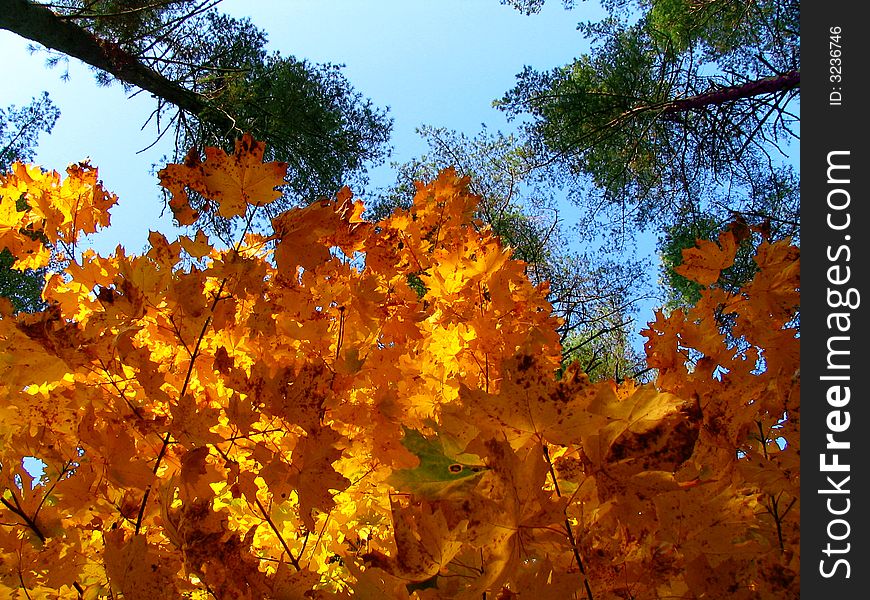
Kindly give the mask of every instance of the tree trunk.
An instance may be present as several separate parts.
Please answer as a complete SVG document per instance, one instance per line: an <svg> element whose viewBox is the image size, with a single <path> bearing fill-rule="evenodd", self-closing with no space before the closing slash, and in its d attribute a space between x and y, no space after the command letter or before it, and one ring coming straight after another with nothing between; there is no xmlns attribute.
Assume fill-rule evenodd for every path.
<svg viewBox="0 0 870 600"><path fill-rule="evenodd" d="M661 112L665 115L703 108L712 105L719 105L724 103L760 95L784 91L800 87L800 71L791 71L781 75L769 77L750 82L740 85L727 87L690 97L674 100L667 103Z"/></svg>
<svg viewBox="0 0 870 600"><path fill-rule="evenodd" d="M187 112L199 116L209 105L203 96L180 85L145 65L114 42L98 38L85 29L69 21L61 19L46 7L26 0L0 0L0 28L8 30L20 36L78 59L111 75L117 79L147 91L156 97L170 103ZM209 119L215 124L229 129L231 125L229 120L210 115Z"/></svg>

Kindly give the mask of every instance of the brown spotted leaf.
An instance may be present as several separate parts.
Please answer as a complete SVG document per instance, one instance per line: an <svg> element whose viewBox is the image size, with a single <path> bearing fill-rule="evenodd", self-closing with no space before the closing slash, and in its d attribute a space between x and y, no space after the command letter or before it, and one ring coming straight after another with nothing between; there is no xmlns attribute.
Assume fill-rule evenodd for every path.
<svg viewBox="0 0 870 600"><path fill-rule="evenodd" d="M566 445L578 441L584 431L595 431L606 422L603 417L586 409L596 394L599 386L591 383L586 375L580 372L576 365L569 368L565 375L560 381L556 381L554 374L542 366L535 356L523 354L505 360L502 367L503 377L498 394L489 394L481 390L461 387L461 397L466 404L476 423L506 432L515 446L520 446L533 437L557 444Z"/></svg>
<svg viewBox="0 0 870 600"><path fill-rule="evenodd" d="M651 385L645 385L638 388L626 398L615 391L599 394L590 406L589 410L605 418L606 423L599 431L584 431L582 442L584 453L596 469L605 468L610 464L630 462L633 472L645 471L674 471L691 456L699 433L700 421L696 405L689 401L685 401L672 394L658 391Z"/></svg>

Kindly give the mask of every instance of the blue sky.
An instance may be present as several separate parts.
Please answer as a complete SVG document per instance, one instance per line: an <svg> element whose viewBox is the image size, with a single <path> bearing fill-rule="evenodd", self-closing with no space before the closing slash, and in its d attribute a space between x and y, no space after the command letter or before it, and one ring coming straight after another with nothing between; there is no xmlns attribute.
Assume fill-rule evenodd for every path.
<svg viewBox="0 0 870 600"><path fill-rule="evenodd" d="M224 0L218 8L235 17L248 17L269 35L269 49L315 62L340 63L354 88L380 106L389 106L394 122L391 162L405 162L427 149L414 129L424 124L455 129L474 136L483 122L491 130L512 128L490 104L510 89L525 64L542 70L566 63L587 49L586 42L576 30L577 22L603 16L597 4L582 2L576 10L566 11L557 0L551 0L540 14L527 17L495 0L299 0ZM169 150L168 140L140 153L155 141L153 124L141 129L156 104L145 92L129 98L120 85L98 87L91 71L74 58L49 70L44 52L29 53L28 41L0 29L0 54L3 58L4 84L0 89L0 107L25 104L46 90L62 114L51 135L41 135L35 163L62 172L66 165L90 157L107 189L119 195L120 203L112 212L112 226L94 237L91 244L101 253L111 253L118 244L135 253L146 247L149 230L174 231L169 213L161 215L162 205L153 168ZM386 186L394 181L393 171L386 165L371 171L371 186Z"/></svg>
<svg viewBox="0 0 870 600"><path fill-rule="evenodd" d="M370 171L370 187L389 186L396 178L388 162L405 162L427 150L414 129L424 124L458 130L472 136L485 124L489 130L511 131L517 123L508 123L502 113L492 108L492 101L503 96L525 65L544 70L565 64L589 49L587 41L576 29L579 21L598 20L605 15L596 2L580 1L574 10L565 10L559 0L549 0L540 14L528 16L492 0L231 0L224 0L218 8L237 18L248 17L269 36L269 49L315 62L339 63L354 88L379 106L388 106L394 125L391 143L394 152L386 164ZM174 230L168 209L165 215L153 165L162 166L161 158L169 152L168 140L140 153L156 140L153 123L141 129L156 104L145 92L128 97L120 85L98 87L90 70L74 58L49 70L45 65L46 52L29 53L28 41L0 29L0 56L4 57L5 81L16 83L0 88L0 106L26 104L45 89L62 112L52 134L41 136L35 163L62 171L67 164L90 157L107 189L120 195L120 204L112 211L112 227L93 237L92 245L100 253L111 253L119 243L134 254L145 249L149 230L160 230L171 237ZM645 301L634 327L635 333L652 317L653 301ZM563 205L562 222L570 224L575 206ZM640 251L652 253L655 242L643 239ZM635 345L642 346L643 338L635 334ZM649 272L650 284L659 274ZM67 69L70 77L66 82L61 77Z"/></svg>
<svg viewBox="0 0 870 600"><path fill-rule="evenodd" d="M574 11L565 11L558 1L550 1L540 15L526 16L496 0L380 0L371 3L356 0L224 0L218 8L236 17L248 17L269 35L269 49L315 62L345 64L344 73L356 89L379 106L389 106L394 121L392 161L403 162L425 151L425 145L413 130L423 124L452 128L474 135L484 122L490 130L510 128L503 116L490 105L513 85L516 75L526 64L542 69L564 64L585 50L586 42L576 30L577 22L602 16L597 4L583 2ZM144 248L149 230L171 231L171 220L161 212L157 182L151 169L169 149L165 142L139 154L156 139L153 124L141 129L156 103L143 92L129 99L120 85L99 88L91 71L74 58L52 69L45 67L45 52L28 53L28 41L0 30L0 56L4 56L4 85L0 90L0 106L26 104L45 89L62 112L53 134L41 136L36 161L44 167L61 170L68 164L90 156L107 188L120 196L120 206L113 211L113 226L93 241L98 251L109 252L120 242L131 252ZM392 170L386 165L371 172L372 185L387 185L394 180ZM69 81L60 77L68 69Z"/></svg>

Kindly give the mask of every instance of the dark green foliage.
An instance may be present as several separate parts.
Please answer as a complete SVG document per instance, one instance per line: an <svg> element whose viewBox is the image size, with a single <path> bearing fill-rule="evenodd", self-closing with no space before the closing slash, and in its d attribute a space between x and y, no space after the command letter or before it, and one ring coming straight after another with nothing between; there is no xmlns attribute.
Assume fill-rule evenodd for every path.
<svg viewBox="0 0 870 600"><path fill-rule="evenodd" d="M55 12L90 24L88 28L96 35L103 38L115 40L118 44L132 44L143 38L143 34L147 32L151 35L165 35L169 23L176 23L192 14L201 13L216 5L220 1L182 0L60 0L49 3L43 3Z"/></svg>
<svg viewBox="0 0 870 600"><path fill-rule="evenodd" d="M386 155L391 126L385 110L375 107L352 87L338 65L318 64L265 51L267 35L246 19L235 19L212 10L185 20L171 36L162 41L174 62L151 58L149 51L140 48L149 38L138 41L137 54L145 63L207 99L206 111L198 115L180 114L176 148L182 154L192 147L215 145L231 150L237 136L246 131L267 144L267 159L289 162L288 193L302 203L310 202L322 196L334 194L343 185L357 183L367 165L379 163ZM223 129L222 115L231 117L234 126L229 130Z"/></svg>
<svg viewBox="0 0 870 600"><path fill-rule="evenodd" d="M59 111L51 102L46 92L36 98L27 106L19 108L12 106L5 109L0 108L0 176L10 170L12 163L18 161L23 162L32 160L35 154L38 135L42 133L50 133L59 115ZM46 269L18 271L11 268L15 259L5 248L0 250L0 296L9 299L16 311L37 312L45 307L41 295Z"/></svg>
<svg viewBox="0 0 870 600"><path fill-rule="evenodd" d="M428 289L418 273L411 273L407 275L406 280L409 287L417 294L418 298L423 298L428 290Z"/></svg>
<svg viewBox="0 0 870 600"><path fill-rule="evenodd" d="M511 116L532 116L524 128L528 149L559 167L561 180L572 188L572 198L586 209L583 225L588 232L608 221L622 232L670 224L682 213L711 210L725 199L724 211L753 211L759 200L756 181L775 178L784 165L790 142L797 140L795 107L799 91L799 4L792 0L762 0L751 4L729 0L654 0L648 1L610 0L603 3L612 16L599 23L581 24L580 29L592 43L592 50L564 66L540 73L528 67L518 75L517 84L496 104Z"/></svg>
<svg viewBox="0 0 870 600"><path fill-rule="evenodd" d="M37 139L40 133L50 133L60 114L49 98L47 93L43 93L39 98L34 98L29 105L19 108L15 106L10 106L5 109L0 108L0 174L8 171L12 163L16 161L28 161L33 159L37 143Z"/></svg>
<svg viewBox="0 0 870 600"><path fill-rule="evenodd" d="M36 312L45 309L45 304L41 298L41 294L44 282L45 269L20 271L10 268L16 259L5 247L0 253L0 297L10 300L16 312Z"/></svg>
<svg viewBox="0 0 870 600"><path fill-rule="evenodd" d="M582 172L611 201L651 189L661 180L661 169L655 158L661 151L661 133L649 131L656 121L653 111L635 111L638 98L646 98L651 105L660 101L653 59L640 37L644 33L637 27L615 29L611 31L600 30L604 36L597 54L582 56L569 65L542 74L528 67L518 76L517 85L497 105L515 116L528 110L536 119L525 129L532 147L541 154L552 154L572 172Z"/></svg>
<svg viewBox="0 0 870 600"><path fill-rule="evenodd" d="M217 11L218 0L135 1L131 2L70 0L51 4L26 3L19 8L23 18L39 18L59 28L73 26L70 35L88 32L69 43L63 36L43 36L62 53L50 52L50 61L72 54L95 66L99 83L121 82L127 89L145 88L158 103L149 121L156 123L158 140L168 134L174 138L174 154L165 160L179 162L191 148L217 146L231 152L236 139L247 132L267 145L267 159L289 163L285 199L270 206L273 212L335 194L345 184L359 192L366 181L366 169L381 162L390 151L387 145L392 125L385 109L377 108L353 88L338 65L312 63L266 51L267 35L247 19L235 19ZM205 212L199 225L226 237L235 226ZM33 6L47 6L59 17L38 15ZM25 32L32 39L42 39L32 27ZM261 228L269 225L267 210L262 212ZM25 31L25 27L6 23L7 29ZM95 36L99 41L98 49L88 44Z"/></svg>

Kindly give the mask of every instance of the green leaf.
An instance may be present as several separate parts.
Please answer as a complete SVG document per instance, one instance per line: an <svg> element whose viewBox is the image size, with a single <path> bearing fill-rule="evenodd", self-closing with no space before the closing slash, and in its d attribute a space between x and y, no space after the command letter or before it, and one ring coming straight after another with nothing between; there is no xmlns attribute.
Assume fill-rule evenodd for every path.
<svg viewBox="0 0 870 600"><path fill-rule="evenodd" d="M414 494L429 499L437 499L465 495L475 486L480 477L489 467L482 464L473 464L459 461L456 456L450 456L446 453L443 442L436 436L431 439L425 437L418 431L403 426L404 434L402 442L406 449L419 458L420 463L416 468L395 470L386 481L401 492Z"/></svg>

